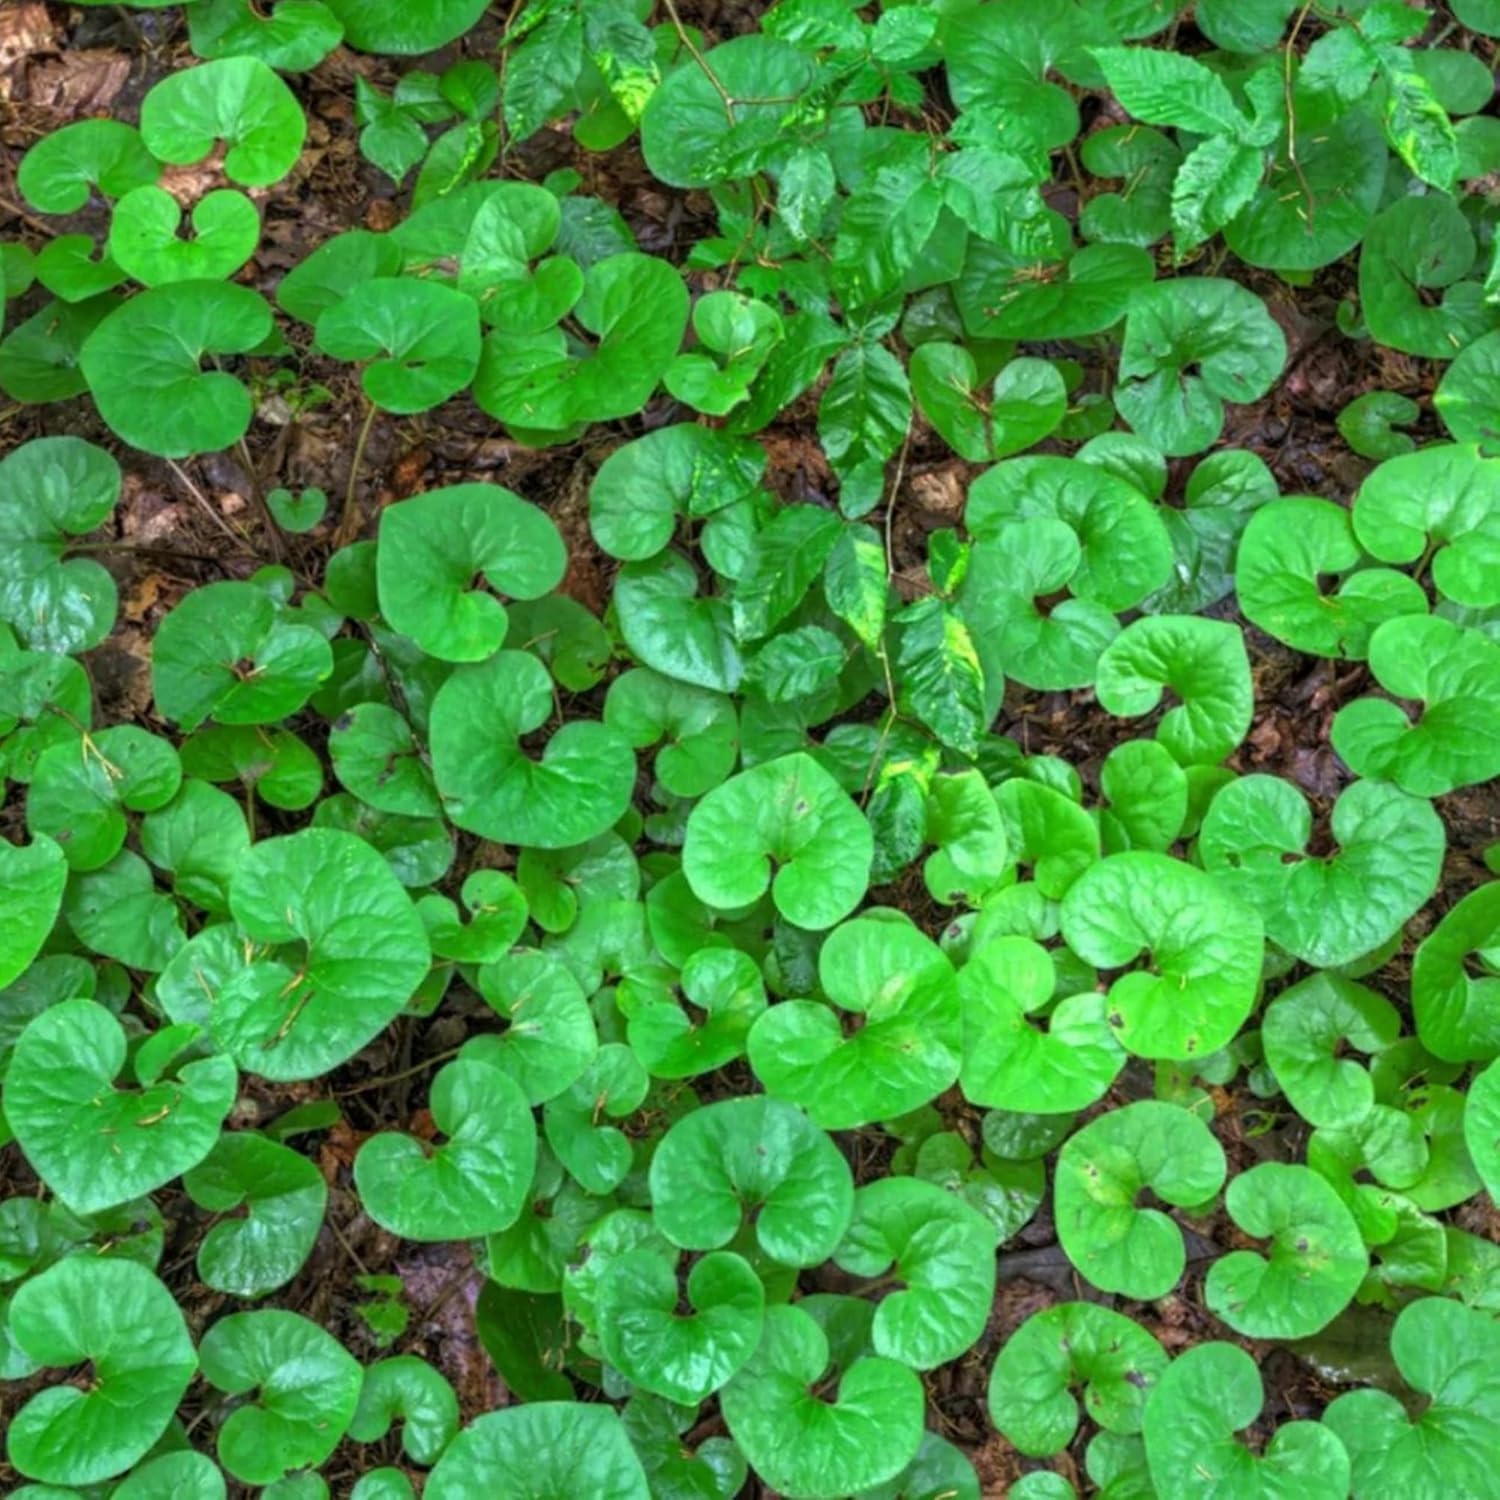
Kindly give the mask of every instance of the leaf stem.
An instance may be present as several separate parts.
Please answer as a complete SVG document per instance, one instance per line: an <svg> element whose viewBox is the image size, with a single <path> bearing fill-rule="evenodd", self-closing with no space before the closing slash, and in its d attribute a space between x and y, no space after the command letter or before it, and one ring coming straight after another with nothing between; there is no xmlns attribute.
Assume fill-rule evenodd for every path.
<svg viewBox="0 0 1500 1500"><path fill-rule="evenodd" d="M715 73L702 52L692 40L682 21L674 0L664 0L665 7L681 44L703 73L721 100L729 124L733 128L738 122L734 110L735 100Z"/></svg>
<svg viewBox="0 0 1500 1500"><path fill-rule="evenodd" d="M343 510L333 538L335 548L347 545L353 540L358 528L355 494L365 450L378 408L370 401L357 441L348 477Z"/></svg>

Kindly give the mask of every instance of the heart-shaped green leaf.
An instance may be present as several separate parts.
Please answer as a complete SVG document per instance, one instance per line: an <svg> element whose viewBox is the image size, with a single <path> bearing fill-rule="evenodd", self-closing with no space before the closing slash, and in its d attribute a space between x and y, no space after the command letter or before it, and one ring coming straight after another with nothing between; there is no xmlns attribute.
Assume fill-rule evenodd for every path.
<svg viewBox="0 0 1500 1500"><path fill-rule="evenodd" d="M1495 570L1500 561L1500 463L1483 456L1474 444L1438 444L1384 461L1367 478L1356 495L1352 513L1354 529L1361 545L1380 562L1400 564L1430 559L1433 580L1441 593L1458 604L1479 607L1500 604L1500 587L1495 580Z"/></svg>
<svg viewBox="0 0 1500 1500"><path fill-rule="evenodd" d="M872 1356L857 1359L841 1372L836 1399L828 1402L812 1392L829 1365L829 1340L813 1318L796 1306L773 1306L766 1311L764 1334L755 1355L723 1391L720 1401L728 1428L761 1479L794 1500L834 1500L894 1477L914 1457L922 1437L922 1385L914 1372L893 1360Z"/></svg>
<svg viewBox="0 0 1500 1500"><path fill-rule="evenodd" d="M638 1387L682 1404L701 1402L733 1376L755 1352L761 1333L766 1293L753 1268L739 1254L715 1250L695 1262L686 1280L686 1298L692 1313L684 1316L675 1313L680 1298L674 1260L640 1248L612 1258L600 1281L598 1295L601 1343L609 1361Z"/></svg>
<svg viewBox="0 0 1500 1500"><path fill-rule="evenodd" d="M311 1253L322 1225L328 1190L315 1164L300 1153L254 1132L240 1131L223 1134L208 1157L184 1174L183 1187L198 1206L222 1216L244 1207L244 1217L228 1217L209 1229L198 1251L198 1273L207 1286L244 1298L260 1297L293 1279Z"/></svg>
<svg viewBox="0 0 1500 1500"><path fill-rule="evenodd" d="M536 1132L526 1097L512 1076L484 1062L461 1058L440 1069L433 1082L429 1104L434 1126L447 1138L440 1146L392 1131L373 1136L362 1145L354 1164L356 1186L366 1210L382 1227L406 1239L439 1241L474 1238L504 1230L517 1219L536 1167Z"/></svg>
<svg viewBox="0 0 1500 1500"><path fill-rule="evenodd" d="M1216 794L1204 817L1198 844L1203 866L1229 891L1261 914L1267 937L1306 962L1325 968L1347 964L1385 943L1430 898L1437 886L1445 847L1444 825L1428 803L1381 782L1359 781L1345 788L1335 803L1330 826L1338 851L1321 857L1303 857L1312 826L1312 813L1292 782L1256 774L1230 782Z"/></svg>
<svg viewBox="0 0 1500 1500"><path fill-rule="evenodd" d="M22 194L33 207L46 214L72 214L83 208L95 188L108 197L117 198L137 187L156 182L161 168L134 127L112 119L83 119L45 134L25 153L17 172L17 184Z"/></svg>
<svg viewBox="0 0 1500 1500"><path fill-rule="evenodd" d="M1260 1500L1341 1500L1349 1491L1350 1463L1345 1448L1333 1431L1317 1422L1299 1420L1282 1424L1259 1457L1237 1440L1236 1432L1253 1424L1261 1412L1263 1393L1260 1374L1252 1357L1236 1346L1212 1341L1189 1348L1165 1369L1147 1406L1143 1431L1151 1479L1157 1493L1197 1500L1223 1496Z"/></svg>
<svg viewBox="0 0 1500 1500"><path fill-rule="evenodd" d="M1346 508L1308 496L1274 500L1256 513L1245 530L1236 559L1236 589L1244 614L1255 624L1297 650L1325 656L1361 659L1367 654L1370 635L1381 623L1401 615L1427 613L1427 596L1413 579L1392 569L1370 566ZM1325 591L1320 581L1329 574L1340 579L1336 592Z"/></svg>
<svg viewBox="0 0 1500 1500"><path fill-rule="evenodd" d="M135 188L117 203L111 221L108 246L110 258L128 275L150 287L190 280L227 281L252 257L260 236L260 217L253 202L243 193L222 189L208 193L194 205L191 216L192 238L179 237L183 210L170 193L153 185Z"/></svg>
<svg viewBox="0 0 1500 1500"><path fill-rule="evenodd" d="M478 987L482 996L509 1026L500 1036L473 1036L465 1045L466 1054L480 1058L510 1074L522 1088L530 1104L544 1103L569 1088L584 1072L597 1052L598 1040L586 992L567 966L555 955L524 948L478 970Z"/></svg>
<svg viewBox="0 0 1500 1500"><path fill-rule="evenodd" d="M1500 955L1500 883L1489 883L1472 892L1451 909L1418 948L1412 971L1411 995L1417 1033L1424 1047L1435 1056L1453 1062L1488 1060L1500 1053L1500 981L1496 960Z"/></svg>
<svg viewBox="0 0 1500 1500"><path fill-rule="evenodd" d="M590 490L590 525L595 538L607 553L624 561L645 561L655 556L672 540L678 516L707 517L746 496L756 485L766 464L761 446L708 427L680 423L659 429L618 447L602 464Z"/></svg>
<svg viewBox="0 0 1500 1500"><path fill-rule="evenodd" d="M1295 1164L1263 1162L1234 1177L1226 1191L1225 1206L1236 1223L1250 1235L1271 1241L1265 1258L1253 1250L1235 1250L1214 1261L1205 1285L1205 1300L1212 1311L1238 1333L1257 1338L1303 1338L1322 1330L1347 1306L1364 1279L1370 1263L1356 1221L1333 1187L1309 1167Z"/></svg>
<svg viewBox="0 0 1500 1500"><path fill-rule="evenodd" d="M608 828L624 813L635 785L635 756L624 736L602 723L573 719L553 734L538 761L521 748L521 738L545 725L554 711L551 677L536 656L504 649L483 662L457 670L433 700L430 729L433 771L447 814L454 824L491 840L556 849L585 842Z"/></svg>
<svg viewBox="0 0 1500 1500"><path fill-rule="evenodd" d="M1082 1384L1084 1408L1090 1418L1108 1432L1129 1435L1140 1431L1146 1403L1168 1363L1166 1352L1148 1331L1122 1314L1091 1302L1069 1302L1032 1314L1004 1344L991 1372L987 1401L991 1417L1001 1432L1027 1456L1045 1457L1064 1451L1076 1433L1080 1413L1071 1388Z"/></svg>
<svg viewBox="0 0 1500 1500"><path fill-rule="evenodd" d="M632 655L641 664L675 680L724 693L735 691L744 672L728 602L715 595L698 596L698 577L690 562L668 549L649 561L626 564L616 580L614 604L621 634Z"/></svg>
<svg viewBox="0 0 1500 1500"><path fill-rule="evenodd" d="M1121 975L1109 988L1107 1022L1127 1050L1146 1057L1186 1059L1205 1056L1228 1044L1253 1007L1262 967L1263 935L1259 914L1224 890L1205 872L1164 855L1144 851L1115 854L1090 867L1069 889L1061 907L1061 929L1068 946L1083 960L1103 969L1121 969L1149 950L1152 966Z"/></svg>
<svg viewBox="0 0 1500 1500"><path fill-rule="evenodd" d="M75 1212L90 1213L133 1199L171 1180L207 1157L236 1095L237 1073L230 1059L216 1055L172 1068L170 1053L146 1076L141 1058L135 1063L139 1087L117 1088L115 1082L126 1062L126 1037L120 1023L101 1004L79 998L55 1005L32 1020L18 1041L3 1093L6 1118L34 1169ZM176 1039L176 1052L189 1042L197 1028Z"/></svg>
<svg viewBox="0 0 1500 1500"><path fill-rule="evenodd" d="M246 186L266 186L285 176L300 155L307 124L294 95L268 64L255 58L240 55L169 73L150 89L141 106L141 134L148 149L162 161L175 164L195 163L209 155L217 138L228 145L222 168L230 179Z"/></svg>
<svg viewBox="0 0 1500 1500"><path fill-rule="evenodd" d="M1196 453L1210 446L1222 430L1225 402L1245 403L1261 398L1280 374L1286 358L1286 339L1260 298L1238 283L1221 278L1191 277L1153 283L1135 292L1130 301L1115 401L1126 422L1170 456Z"/></svg>
<svg viewBox="0 0 1500 1500"><path fill-rule="evenodd" d="M167 1288L145 1267L125 1259L82 1254L66 1258L21 1286L8 1308L8 1338L37 1365L69 1368L89 1362L93 1379L86 1391L62 1380L42 1390L14 1414L7 1435L7 1457L18 1471L49 1486L90 1486L120 1474L144 1457L166 1430L198 1363L183 1316Z"/></svg>
<svg viewBox="0 0 1500 1500"><path fill-rule="evenodd" d="M705 947L691 954L682 967L680 986L691 1012L670 998L653 994L617 998L626 1017L629 1045L653 1076L663 1078L694 1077L722 1067L745 1053L747 1035L767 1004L760 970L747 954L735 948Z"/></svg>
<svg viewBox="0 0 1500 1500"><path fill-rule="evenodd" d="M1403 1308L1391 1332L1391 1355L1408 1386L1427 1399L1408 1408L1394 1395L1376 1388L1345 1392L1329 1405L1323 1421L1341 1439L1351 1461L1354 1492L1362 1500L1399 1500L1400 1496L1427 1493L1482 1493L1493 1484L1493 1455L1500 1432L1500 1345L1493 1320L1488 1314L1442 1298L1422 1298Z"/></svg>
<svg viewBox="0 0 1500 1500"><path fill-rule="evenodd" d="M364 1374L360 1365L333 1336L306 1318L289 1311L272 1309L231 1314L216 1321L203 1336L199 1350L203 1375L212 1386L230 1396L248 1396L252 1399L233 1408L218 1432L218 1455L226 1471L246 1484L270 1485L293 1470L320 1466L334 1450L354 1415Z"/></svg>
<svg viewBox="0 0 1500 1500"><path fill-rule="evenodd" d="M415 641L426 653L445 661L478 662L487 659L507 638L507 612L496 598L469 587L479 572L496 591L517 599L536 599L560 583L567 564L566 550L554 524L542 511L499 485L467 484L436 490L384 510L381 519L378 575L380 611L391 627Z"/></svg>
<svg viewBox="0 0 1500 1500"><path fill-rule="evenodd" d="M26 846L17 846L0 839L0 907L6 911L6 921L0 931L0 987L7 986L24 974L46 940L59 913L68 876L63 851L49 838L39 837Z"/></svg>
<svg viewBox="0 0 1500 1500"><path fill-rule="evenodd" d="M867 888L874 841L868 822L838 782L811 757L799 752L750 768L712 790L691 810L683 852L683 869L696 897L713 907L726 908L748 907L770 887L778 912L799 926L814 930L830 928L853 910Z"/></svg>
<svg viewBox="0 0 1500 1500"><path fill-rule="evenodd" d="M1024 936L1000 936L976 948L958 975L963 1011L964 1054L960 1080L965 1097L978 1105L1045 1113L1079 1111L1103 1096L1127 1059L1106 1018L1107 1000L1093 991L1063 996L1053 1005L1058 979L1052 955L1039 944ZM1045 1031L1031 1017L1045 1017Z"/></svg>
<svg viewBox="0 0 1500 1500"><path fill-rule="evenodd" d="M473 380L481 358L478 310L471 298L443 284L401 277L366 280L351 289L347 296L318 315L315 340L320 350L339 359L366 362L361 381L365 393L378 408L404 415L429 410L459 392Z"/></svg>
<svg viewBox="0 0 1500 1500"><path fill-rule="evenodd" d="M944 1091L958 1077L961 1049L961 1015L957 979L951 963L936 945L907 920L870 917L851 920L831 932L818 954L821 988L839 1009L864 1017L863 1025L846 1037L835 1010L812 1000L787 1000L765 1011L750 1030L748 1048L752 1068L770 1093L802 1105L817 1123L828 1129L848 1129L904 1114Z"/></svg>
<svg viewBox="0 0 1500 1500"><path fill-rule="evenodd" d="M552 1401L519 1405L483 1415L463 1429L449 1445L427 1480L425 1500L467 1500L478 1493L515 1494L537 1500L567 1500L586 1495L593 1500L652 1500L648 1481L617 1414L605 1405Z"/></svg>
<svg viewBox="0 0 1500 1500"><path fill-rule="evenodd" d="M121 480L119 465L104 450L75 437L52 437L23 444L0 461L0 619L14 628L25 646L42 651L75 652L96 647L114 625L117 589L110 574L89 557L67 557L68 538L92 531L109 517L118 498Z"/></svg>
<svg viewBox="0 0 1500 1500"><path fill-rule="evenodd" d="M1199 617L1158 615L1135 620L1100 654L1096 689L1100 703L1112 714L1135 718L1156 708L1166 687L1183 701L1162 716L1156 736L1183 765L1218 763L1237 747L1250 725L1254 701L1248 657L1239 628L1228 622Z"/></svg>
<svg viewBox="0 0 1500 1500"><path fill-rule="evenodd" d="M869 1183L855 1194L854 1217L834 1259L843 1269L864 1278L885 1277L899 1283L899 1289L887 1292L876 1309L871 1331L874 1352L917 1369L930 1369L958 1357L973 1344L983 1330L994 1291L996 1237L993 1228L976 1209L936 1185L913 1178L889 1177Z"/></svg>
<svg viewBox="0 0 1500 1500"><path fill-rule="evenodd" d="M1375 1089L1368 1070L1352 1058L1339 1055L1346 1044L1364 1053L1376 1053L1393 1044L1400 1034L1400 1016L1391 1003L1364 986L1334 974L1318 972L1279 994L1264 1012L1261 1035L1267 1061L1281 1089L1298 1113L1314 1127L1347 1127L1358 1124L1374 1103Z"/></svg>
<svg viewBox="0 0 1500 1500"><path fill-rule="evenodd" d="M1186 1209L1206 1204L1221 1188L1226 1170L1224 1151L1198 1116L1174 1104L1144 1100L1111 1110L1073 1134L1059 1154L1054 1187L1058 1237L1069 1259L1083 1277L1100 1289L1141 1301L1163 1296L1177 1284L1185 1266L1185 1251L1178 1227L1162 1210L1135 1206L1140 1189L1149 1186L1160 1201Z"/></svg>
<svg viewBox="0 0 1500 1500"><path fill-rule="evenodd" d="M349 1424L349 1435L363 1444L382 1441L399 1415L402 1424L401 1443L406 1456L424 1466L436 1462L459 1430L459 1402L447 1378L424 1360L404 1354L379 1361L365 1370L355 1413Z"/></svg>
<svg viewBox="0 0 1500 1500"><path fill-rule="evenodd" d="M210 281L183 281L151 289L108 312L83 342L77 361L101 415L114 433L132 446L163 457L178 458L232 446L248 429L252 414L252 396L238 378L221 370L203 371L199 365L204 356L244 354L262 343L273 330L270 308L257 292L242 286Z"/></svg>
<svg viewBox="0 0 1500 1500"><path fill-rule="evenodd" d="M660 1143L649 1169L654 1221L669 1240L687 1250L713 1250L729 1244L739 1231L747 1211L753 1214L757 1243L774 1260L790 1266L814 1266L832 1254L848 1227L853 1209L853 1185L849 1166L830 1138L793 1106L761 1095L720 1101L694 1111L672 1126Z"/></svg>
<svg viewBox="0 0 1500 1500"><path fill-rule="evenodd" d="M1359 775L1392 781L1404 791L1420 797L1442 796L1458 787L1485 781L1500 773L1500 737L1495 730L1495 709L1500 706L1500 648L1482 636L1442 618L1408 614L1380 625L1369 639L1370 668L1379 685L1396 700L1422 700L1422 713L1414 723L1401 703L1374 697L1360 698L1338 710L1331 729L1332 742L1342 759Z"/></svg>
<svg viewBox="0 0 1500 1500"><path fill-rule="evenodd" d="M431 953L419 915L381 856L361 838L332 828L314 828L256 843L235 874L229 893L234 918L253 945L237 970L226 977L213 996L212 1025L215 1037L248 1071L279 1080L317 1077L355 1053L393 1020L427 973Z"/></svg>

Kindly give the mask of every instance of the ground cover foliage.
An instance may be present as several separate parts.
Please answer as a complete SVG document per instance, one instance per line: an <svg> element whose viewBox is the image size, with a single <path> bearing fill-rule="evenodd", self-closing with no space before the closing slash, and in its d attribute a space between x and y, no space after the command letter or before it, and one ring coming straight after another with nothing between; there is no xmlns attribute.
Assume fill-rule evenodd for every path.
<svg viewBox="0 0 1500 1500"><path fill-rule="evenodd" d="M25 1497L597 1500L1059 1500L1343 1500L1500 1496L1500 858L1500 121L1491 113L1500 6L1141 0L782 0L773 6L604 0L225 0L71 7L23 2L0 19L6 97L0 433L0 1351L8 1492Z"/></svg>

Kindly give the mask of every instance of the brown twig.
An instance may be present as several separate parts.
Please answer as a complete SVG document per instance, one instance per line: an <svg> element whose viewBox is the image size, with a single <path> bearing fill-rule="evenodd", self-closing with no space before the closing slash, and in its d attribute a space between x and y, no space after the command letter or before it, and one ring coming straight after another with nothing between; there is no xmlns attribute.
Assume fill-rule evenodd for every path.
<svg viewBox="0 0 1500 1500"><path fill-rule="evenodd" d="M356 508L355 493L365 450L378 408L370 401L357 441L348 477L343 510L333 537L333 544L335 548L347 545L353 541L358 531L358 513Z"/></svg>

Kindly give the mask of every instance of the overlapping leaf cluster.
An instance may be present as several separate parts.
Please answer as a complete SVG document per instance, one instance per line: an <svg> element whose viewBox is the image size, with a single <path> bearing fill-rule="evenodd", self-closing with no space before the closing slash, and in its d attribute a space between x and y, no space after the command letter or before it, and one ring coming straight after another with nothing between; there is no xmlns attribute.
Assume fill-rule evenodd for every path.
<svg viewBox="0 0 1500 1500"><path fill-rule="evenodd" d="M88 395L113 443L40 436L0 460L0 758L11 841L0 842L0 1139L31 1176L0 1204L0 1376L26 1384L5 1436L21 1496L320 1496L340 1444L359 1500L500 1495L546 1500L726 1500L756 1487L797 1500L978 1500L980 1478L931 1399L937 1370L982 1360L989 1419L1027 1464L1011 1496L1346 1498L1500 1495L1500 1247L1476 1230L1500 1165L1500 882L1438 899L1449 832L1434 800L1500 777L1500 288L1491 0L1454 2L1454 25L1389 0L1333 8L1279 1L1051 0L884 4L783 0L717 46L667 4L548 0L513 7L498 49L356 89L360 150L410 198L396 227L327 238L265 295L248 281L266 191L296 167L306 130L296 79L339 46L401 56L442 48L480 24L484 0L193 0L183 10L196 61L153 85L135 122L83 120L37 142L19 166L19 192L66 232L0 247L4 294L20 308L0 346L0 390L26 407ZM333 362L357 364L369 424L468 399L523 445L606 449L588 490L588 528L614 579L603 617L577 599L550 495L458 482L386 506L365 540L317 487L261 497L293 560L186 592L153 633L150 709L135 722L97 723L88 657L115 629L117 584L102 560L126 465L242 447L269 392L298 420ZM306 1148L368 1045L394 1029L415 1051L431 1129L404 1118L360 1141L351 1176L363 1213L400 1240L459 1243L485 1273L474 1319L514 1403L473 1414L435 1366L388 1346L405 1325L400 1278L364 1275L365 1355L279 1300L324 1237L329 1184ZM1350 503L1291 493L1225 427L1283 378L1288 344L1272 311L1333 266L1351 291L1334 334L1435 364L1434 422L1403 393L1367 390L1338 419L1370 466ZM1257 706L1250 629L1306 656L1354 664L1328 734L1346 776L1330 807L1244 757ZM648 254L575 171L518 181L512 152L548 125L593 151L638 150L660 184L706 193L717 223L676 262ZM1350 1375L1324 1409L1264 1422L1257 1355L1356 1325L1390 1330L1385 1385ZM1044 1214L1080 1294L990 1333L1003 1249ZM1063 692L1115 723L1103 763L1079 767L995 732L1002 713ZM891 539L914 446L967 464L963 506L905 569ZM794 420L816 426L834 498L779 499L759 433ZM190 1330L167 1240L186 1244L221 1311ZM1164 1344L1152 1302L1193 1299L1217 1338ZM218 153L216 183L187 205L165 170Z"/></svg>

